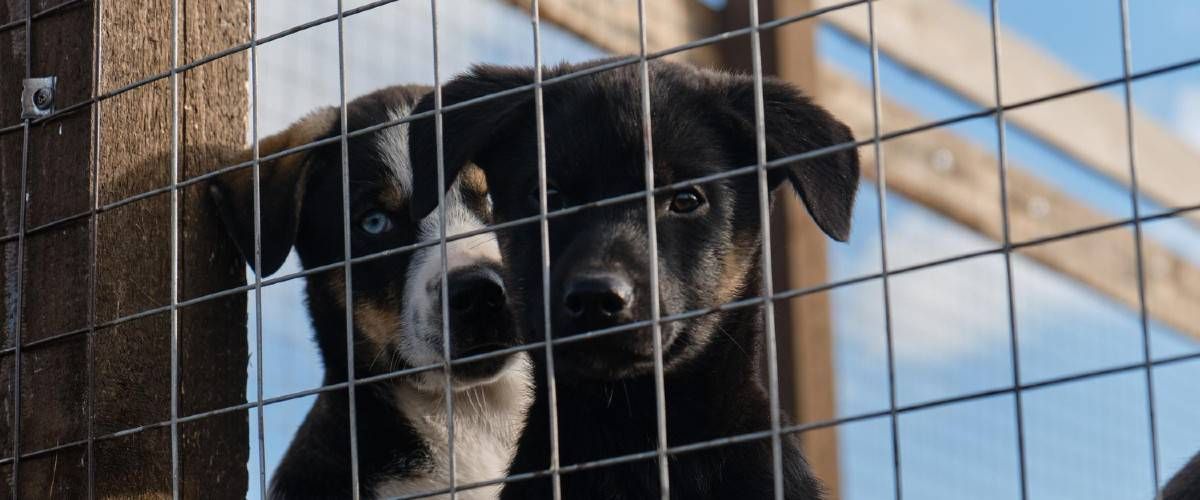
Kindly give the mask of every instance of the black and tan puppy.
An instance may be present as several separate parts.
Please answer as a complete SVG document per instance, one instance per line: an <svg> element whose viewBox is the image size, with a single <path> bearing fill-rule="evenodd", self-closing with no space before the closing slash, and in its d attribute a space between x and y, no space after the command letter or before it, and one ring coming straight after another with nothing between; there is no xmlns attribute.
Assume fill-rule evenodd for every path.
<svg viewBox="0 0 1200 500"><path fill-rule="evenodd" d="M761 295L759 196L754 172L657 194L656 217L661 315L668 316ZM755 364L763 337L761 309L748 307L662 324L668 442L672 447L770 428L771 410ZM643 190L644 149L639 71L635 65L548 85L544 90L548 198L551 211ZM645 200L639 196L632 201L590 208L550 220L551 333L557 339L649 318L649 251ZM561 465L567 465L654 450L657 442L653 344L649 327L555 347ZM656 60L649 64L654 179L658 187L756 164L755 105L753 79ZM485 171L500 222L531 216L539 211L535 114L532 92L519 92L448 111L444 119L444 163L449 180L473 163ZM669 456L671 498L770 498L773 493L771 441L765 439ZM833 239L846 240L859 176L858 153L852 148L770 170L770 187L788 184L800 195L817 224ZM853 140L847 128L788 84L769 79L764 84L766 145L769 158L779 158ZM642 499L659 497L657 464L651 459L568 473L561 478L564 498ZM543 335L539 225L530 224L499 232L502 252L516 282L526 290L524 316L536 339ZM538 391L512 467L513 474L549 467L549 414L544 368L535 369ZM445 106L533 83L532 69L480 66L444 86ZM409 129L415 175L413 214L420 219L435 207L437 192L433 120L421 120ZM784 497L794 499L820 498L820 490L792 436L783 437ZM550 481L541 478L507 484L501 496L508 499L550 498ZM546 79L580 70L587 66L566 65L546 70ZM416 110L432 109L432 100L426 96Z"/></svg>
<svg viewBox="0 0 1200 500"><path fill-rule="evenodd" d="M357 387L356 408L360 492L368 498L436 491L448 487L447 412L444 371L437 369ZM440 364L444 361L441 304L442 249L435 245L353 264L352 273L353 335L356 378L363 378L405 368ZM344 252L341 141L261 163L261 276L277 271L294 245L306 270L342 261ZM411 223L407 213L414 178L409 164L407 123L348 139L350 245L354 257L439 238L439 213ZM461 484L503 477L531 396L528 356L519 354L454 367L456 480ZM494 235L483 234L450 242L446 248L452 356L456 358L521 344L502 278L504 272ZM349 498L351 494L350 424L347 391L322 391L270 483L272 498ZM347 381L346 284L340 267L306 277L307 304L325 367L324 385ZM255 254L253 171L245 169L220 177L210 191L228 230L251 265ZM446 234L452 235L479 229L492 220L490 204L481 172L461 176L446 195ZM349 102L347 128L352 131L407 116L426 88L393 86ZM337 108L318 110L281 133L261 141L262 157L339 134L341 127ZM497 487L460 491L459 498L495 498Z"/></svg>

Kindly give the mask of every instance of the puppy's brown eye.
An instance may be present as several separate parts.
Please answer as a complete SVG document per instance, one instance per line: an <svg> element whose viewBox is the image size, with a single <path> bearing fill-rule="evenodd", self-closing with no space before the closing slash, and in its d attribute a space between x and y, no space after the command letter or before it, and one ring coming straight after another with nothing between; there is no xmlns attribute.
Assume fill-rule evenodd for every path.
<svg viewBox="0 0 1200 500"><path fill-rule="evenodd" d="M670 206L670 210L677 213L691 213L703 206L705 202L699 191L694 188L689 188L678 192L673 196Z"/></svg>

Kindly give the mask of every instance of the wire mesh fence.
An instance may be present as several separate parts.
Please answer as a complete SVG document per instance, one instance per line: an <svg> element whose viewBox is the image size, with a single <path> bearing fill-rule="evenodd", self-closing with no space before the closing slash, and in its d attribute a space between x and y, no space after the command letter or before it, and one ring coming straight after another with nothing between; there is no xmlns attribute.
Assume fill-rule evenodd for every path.
<svg viewBox="0 0 1200 500"><path fill-rule="evenodd" d="M169 494L184 497L185 425L253 410L257 475L249 478L249 491L268 497L267 406L325 393L347 394L350 492L361 494L358 395L367 385L440 372L446 411L447 485L398 498L454 497L490 486L550 478L554 498L562 498L561 481L573 473L637 462L655 462L658 495L667 499L676 485L669 468L674 456L750 442L769 441L774 497L784 498L784 438L788 436L880 419L887 420L893 497L905 497L902 416L1000 396L1010 396L1019 498L1031 498L1025 399L1030 391L1118 374L1139 374L1144 392L1152 488L1140 493L1152 498L1168 474L1160 460L1155 368L1199 360L1196 350L1157 357L1151 351L1153 312L1148 304L1144 225L1193 217L1200 204L1170 206L1147 214L1139 177L1134 84L1200 66L1200 57L1134 70L1128 0L1108 3L1120 16L1121 75L1015 101L1004 99L1000 0L989 1L991 104L972 111L901 128L887 127L880 78L879 8L870 0L845 1L763 21L759 2L745 2L749 23L654 51L647 42L657 20L647 16L647 1L636 1L637 53L548 77L543 72L543 7L538 0L529 3L533 82L450 104L443 103L442 88L452 75L443 74L438 44L452 36L440 24L443 2L429 1L433 109L354 128L348 105L346 36L350 20L365 17L397 0L380 0L348 8L339 0L330 14L263 36L258 33L262 13L250 2L247 40L209 53L186 52L185 4L171 0L167 67L127 83L102 87L104 41L95 39L86 57L93 66L89 94L64 103L47 115L0 123L0 137L20 138L19 181L5 180L4 190L15 194L17 213L7 209L1 245L15 253L6 270L7 331L9 340L1 351L9 371L9 450L0 465L7 468L13 499L32 495L22 473L29 461L84 449L87 497L96 496L97 450L103 443L159 431L168 433ZM449 247L455 242L535 225L540 238L540 283L527 284L530 293L552 296L552 223L622 204L644 203L648 253L659 256L656 208L660 196L737 177L755 177L757 224L765 229L757 242L761 288L733 301L680 311L660 311L660 258L648 259L649 317L564 337L551 335L552 301L541 300L544 337L516 345L368 375L356 373L356 303L354 266L430 249L440 252L440 341L442 352L452 353ZM357 253L352 245L352 185L350 141L429 119L436 129L437 186L448 186L443 160L444 116L522 94L533 95L537 161L537 213L451 233L445 190L438 189L437 238ZM1131 230L1141 359L1034 379L1023 377L1014 254L1113 230ZM1008 160L1009 115L1045 104L1115 87L1122 96L1129 216L1030 238L1014 238ZM988 256L1002 258L1009 380L1003 385L911 402L897 393L894 280ZM979 120L993 122L1000 212L1000 240L976 250L900 265L889 260L888 142ZM866 17L872 135L793 154L768 158L762 36L851 9L860 9ZM788 334L776 324L775 308L792 300L864 284L879 284L886 367L886 408L790 424L782 401L778 339ZM798 162L861 150L871 152L878 246L878 270L795 288L777 286L770 270L787 257L773 252L769 175ZM747 37L754 97L755 162L688 179L656 180L655 165L672 161L654 150L651 62ZM662 327L740 310L761 311L765 359L765 388L770 405L769 428L696 442L672 443L669 437ZM616 196L555 208L549 202L545 114L547 89L625 68L637 70L640 135L643 139L642 188ZM560 459L557 349L646 330L651 333L656 441L651 449L565 464ZM521 353L538 358L549 400L550 467L463 483L456 473L455 393L453 372L464 366ZM263 275L263 235L275 221L263 217L261 185L263 164L328 147L338 150L340 252L334 261L269 277ZM264 392L264 292L271 286L299 279L340 275L345 370L340 381L274 395ZM336 134L262 155L259 126L259 56L262 46L323 27L336 29ZM253 239L248 260L258 272L247 283L196 292L180 282L196 269L183 262L185 193L239 170L253 172ZM219 404L192 412L183 401L181 364L188 355L179 324L189 308L250 293L253 394L236 404ZM122 327L166 316L169 345L169 404L167 416L113 429L95 428L98 341ZM166 303L108 314L99 313L101 218L164 195L168 197ZM228 162L202 173L184 170L184 90L189 73L233 56L247 58L249 160ZM104 197L100 190L103 105L160 84L168 88L166 180L160 186ZM80 224L87 228L85 323L30 338L24 304L29 301L30 238L53 235ZM29 214L31 163L38 161L30 142L35 130L81 114L91 119L90 198L87 208L33 221ZM81 339L85 344L84 436L31 447L23 415L37 411L38 400L23 399L31 353ZM91 9L95 33L102 33L101 2L69 1L46 6L27 0L21 8L11 9L0 33L23 33L23 79L34 78L41 23L65 12ZM3 80L18 80L6 70Z"/></svg>

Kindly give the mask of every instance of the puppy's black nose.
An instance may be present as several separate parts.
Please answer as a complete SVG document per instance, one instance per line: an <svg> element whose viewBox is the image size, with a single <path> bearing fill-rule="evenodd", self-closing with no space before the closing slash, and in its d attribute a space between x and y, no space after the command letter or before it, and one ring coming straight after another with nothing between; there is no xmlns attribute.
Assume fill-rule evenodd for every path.
<svg viewBox="0 0 1200 500"><path fill-rule="evenodd" d="M628 317L632 301L633 289L629 280L616 274L608 273L604 274L589 274L576 277L567 284L562 305L570 319L592 323L608 323Z"/></svg>
<svg viewBox="0 0 1200 500"><path fill-rule="evenodd" d="M500 314L506 305L506 300L504 287L498 274L488 268L478 267L454 271L447 277L449 302L448 307L451 315L457 317L486 317Z"/></svg>
<svg viewBox="0 0 1200 500"><path fill-rule="evenodd" d="M500 272L497 268L483 264L451 271L447 277L447 303L451 358L456 359L478 355L521 344L523 338L513 322ZM492 356L454 367L454 376L471 378L490 377L506 366L510 356Z"/></svg>

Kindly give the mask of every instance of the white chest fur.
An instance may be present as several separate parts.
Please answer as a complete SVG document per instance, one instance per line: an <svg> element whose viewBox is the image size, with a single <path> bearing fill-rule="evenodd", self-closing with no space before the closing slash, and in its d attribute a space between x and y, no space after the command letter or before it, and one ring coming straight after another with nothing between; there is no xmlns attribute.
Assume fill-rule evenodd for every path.
<svg viewBox="0 0 1200 500"><path fill-rule="evenodd" d="M462 485L497 479L505 476L515 451L515 445L524 424L525 413L532 399L529 359L522 352L495 381L456 392L454 402L454 428L455 484ZM395 392L397 407L429 447L431 463L407 477L382 482L374 491L379 498L403 496L447 489L449 485L449 458L448 413L443 391L423 391L402 382ZM500 485L457 491L456 497L465 500L497 499ZM429 498L449 498L448 494Z"/></svg>

